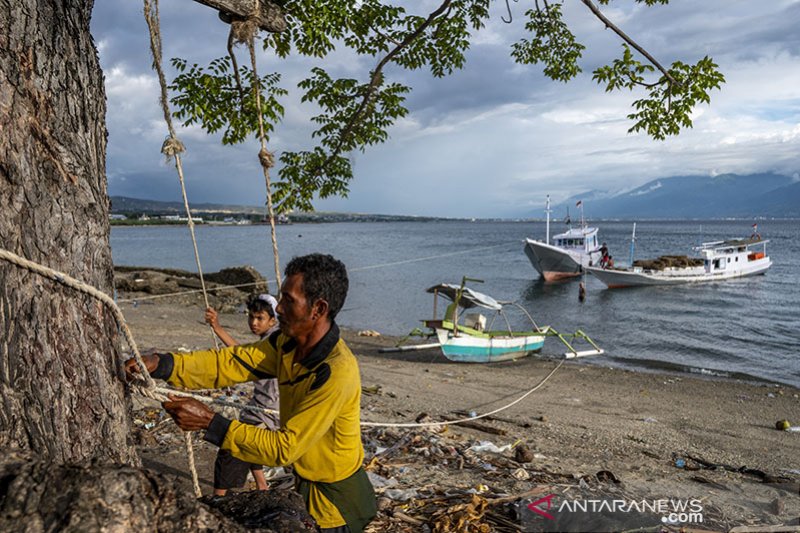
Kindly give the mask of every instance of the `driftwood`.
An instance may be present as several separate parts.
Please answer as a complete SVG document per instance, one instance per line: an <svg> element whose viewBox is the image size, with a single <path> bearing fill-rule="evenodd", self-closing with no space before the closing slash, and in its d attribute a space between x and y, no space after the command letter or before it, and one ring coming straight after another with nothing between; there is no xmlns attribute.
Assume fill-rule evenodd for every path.
<svg viewBox="0 0 800 533"><path fill-rule="evenodd" d="M473 429L487 433L498 435L505 435L507 434L506 430L477 422L475 421L462 421L464 422L459 422L459 426ZM462 419L450 416L444 416L443 418L448 421L456 420L460 420Z"/></svg>

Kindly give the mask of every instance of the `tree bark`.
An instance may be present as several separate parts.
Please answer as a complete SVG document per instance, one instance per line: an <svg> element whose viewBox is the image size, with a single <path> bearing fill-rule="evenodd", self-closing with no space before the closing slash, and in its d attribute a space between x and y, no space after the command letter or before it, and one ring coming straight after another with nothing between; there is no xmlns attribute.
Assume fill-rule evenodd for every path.
<svg viewBox="0 0 800 533"><path fill-rule="evenodd" d="M94 462L55 466L46 462L34 460L25 453L0 455L0 531L27 533L62 531L120 531L128 533L194 533L200 531L222 531L228 533L311 533L317 531L314 520L307 512L302 498L297 492L276 490L233 493L223 498L208 496L198 501L174 476L117 464L98 464Z"/></svg>
<svg viewBox="0 0 800 533"><path fill-rule="evenodd" d="M110 294L113 289L113 271L109 241L109 207L105 169L106 138L103 78L89 28L93 0L0 0L0 99L0 247L69 275ZM34 451L40 458L59 463L91 458L139 464L130 437L130 403L126 397L120 361L120 339L113 316L97 300L0 259L0 448L16 447Z"/></svg>

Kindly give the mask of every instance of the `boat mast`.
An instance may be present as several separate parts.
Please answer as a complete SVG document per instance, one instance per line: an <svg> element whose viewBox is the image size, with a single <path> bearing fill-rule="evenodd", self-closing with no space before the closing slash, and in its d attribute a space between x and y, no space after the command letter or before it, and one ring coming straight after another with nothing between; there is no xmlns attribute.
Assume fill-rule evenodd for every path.
<svg viewBox="0 0 800 533"><path fill-rule="evenodd" d="M550 206L550 197L551 196L547 195L546 210L545 209L546 217L546 239L545 243L550 245L550 215L551 211Z"/></svg>
<svg viewBox="0 0 800 533"><path fill-rule="evenodd" d="M630 267L632 270L633 266L634 259L635 237L636 223L634 221L633 226L630 249Z"/></svg>

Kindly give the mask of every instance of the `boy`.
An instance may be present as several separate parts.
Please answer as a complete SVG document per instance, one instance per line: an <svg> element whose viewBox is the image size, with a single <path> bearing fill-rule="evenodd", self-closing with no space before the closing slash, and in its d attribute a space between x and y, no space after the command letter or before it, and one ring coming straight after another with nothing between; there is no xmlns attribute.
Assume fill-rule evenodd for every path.
<svg viewBox="0 0 800 533"><path fill-rule="evenodd" d="M245 485L248 470L251 472L259 490L267 490L268 488L262 465L245 462L232 456L227 450L220 449L215 462L214 473L214 496L224 496L229 488L239 488ZM268 294L251 295L247 302L248 324L251 332L262 339L268 336L279 328L276 313L277 302L274 297ZM279 407L279 397L277 379L264 379L255 382L253 396L247 405L278 411ZM279 429L278 414L243 410L239 418L242 422L271 429ZM204 319L227 347L240 344L218 323L218 314L213 308L207 308Z"/></svg>

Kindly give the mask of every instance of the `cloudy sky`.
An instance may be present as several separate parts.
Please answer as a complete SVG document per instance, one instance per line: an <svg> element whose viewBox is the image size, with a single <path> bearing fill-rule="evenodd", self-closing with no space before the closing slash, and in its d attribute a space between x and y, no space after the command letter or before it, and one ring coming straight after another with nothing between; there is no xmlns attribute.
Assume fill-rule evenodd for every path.
<svg viewBox="0 0 800 533"><path fill-rule="evenodd" d="M474 35L465 69L440 80L423 71L390 73L414 88L407 102L411 114L391 128L388 142L353 155L355 177L348 198L315 202L317 210L372 213L483 217L540 216L547 193L556 201L590 190L618 191L643 184L652 179L678 175L746 174L769 171L796 177L800 167L800 0L672 0L668 6L642 7L629 0L614 0L603 12L666 65L677 59L691 63L708 54L719 64L727 80L720 91L713 91L711 104L695 110L694 128L666 141L654 141L641 134L628 134L630 105L638 93L606 93L590 79L592 70L618 56L621 42L577 0L565 0L565 18L587 49L581 62L584 73L566 85L546 79L538 66L519 66L509 57L510 45L524 35L523 13L534 1L509 2L515 19L504 25L505 2L493 2L487 27ZM167 132L158 103L158 82L152 69L141 1L97 0L91 26L106 78L109 194L163 200L181 199L174 166L165 164L159 150ZM187 147L184 163L190 203L264 204L264 182L257 159L258 144L255 140L237 147L221 146L219 137L209 137L197 128L183 128L178 135ZM342 54L322 61L299 57L281 61L263 52L259 56L259 71L281 71L281 86L289 90L285 120L277 126L270 143L272 151L309 149L312 145L310 118L316 110L300 104L296 84L316 64L342 75L364 79L375 61ZM161 0L161 13L165 66L171 56L202 64L225 54L227 28L213 10L189 0ZM407 2L408 10L423 15L432 1ZM240 62L246 60L246 49L240 49Z"/></svg>

